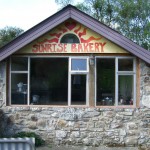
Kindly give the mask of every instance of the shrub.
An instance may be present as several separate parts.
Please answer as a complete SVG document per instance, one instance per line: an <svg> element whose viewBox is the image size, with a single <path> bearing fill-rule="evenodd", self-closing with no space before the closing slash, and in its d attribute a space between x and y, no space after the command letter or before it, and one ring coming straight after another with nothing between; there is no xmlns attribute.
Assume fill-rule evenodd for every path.
<svg viewBox="0 0 150 150"><path fill-rule="evenodd" d="M33 132L18 132L18 133L13 136L13 137L17 138L21 137L19 138L31 137L35 138L35 146L37 147L43 145L45 142L44 141L40 136Z"/></svg>

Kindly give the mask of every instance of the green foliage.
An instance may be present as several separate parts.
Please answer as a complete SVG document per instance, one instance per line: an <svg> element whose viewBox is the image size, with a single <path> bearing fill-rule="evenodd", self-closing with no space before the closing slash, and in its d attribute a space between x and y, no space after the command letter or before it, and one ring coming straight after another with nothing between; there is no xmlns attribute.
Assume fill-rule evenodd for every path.
<svg viewBox="0 0 150 150"><path fill-rule="evenodd" d="M108 1L104 0L84 0L84 3L80 3L75 6L82 11L83 11L88 14L90 15L101 22L111 27L113 27L113 24L115 20L114 19L116 14L115 13L116 0L106 0ZM80 7L79 6L81 5L80 4L84 6ZM88 9L83 9L84 7Z"/></svg>
<svg viewBox="0 0 150 150"><path fill-rule="evenodd" d="M84 6L80 7L77 6L80 6L79 4L76 6L81 10L89 14L98 20L105 24L121 33L123 35L135 42L143 47L148 50L150 50L150 1L148 0L129 0L131 1L123 0L84 0ZM85 10L87 9L82 9L85 7L91 10L90 13Z"/></svg>
<svg viewBox="0 0 150 150"><path fill-rule="evenodd" d="M20 138L18 137L22 138L27 137L31 137L35 138L35 146L37 147L43 145L45 142L44 141L40 136L33 132L20 132L16 134L12 137L16 138Z"/></svg>
<svg viewBox="0 0 150 150"><path fill-rule="evenodd" d="M148 0L132 0L128 1L124 0L118 0L118 3L116 9L117 14L116 19L116 21L118 25L116 29L117 30L125 36L145 48L150 50L150 11L150 1Z"/></svg>
<svg viewBox="0 0 150 150"><path fill-rule="evenodd" d="M116 30L120 33L139 45L148 50L150 50L150 0L100 0L84 0L84 1L75 5L77 8L86 13L90 15L101 22L112 28ZM57 2L63 2L63 0L55 0L55 2L59 5L65 7L60 3ZM65 0L69 3L70 0Z"/></svg>
<svg viewBox="0 0 150 150"><path fill-rule="evenodd" d="M23 33L23 30L19 28L13 27L7 27L9 26L6 27L2 29L0 29L0 47L4 46L6 44L17 37L18 36Z"/></svg>
<svg viewBox="0 0 150 150"><path fill-rule="evenodd" d="M76 7L80 10L88 14L91 14L91 9L85 5L83 4L85 3L80 3L76 4Z"/></svg>
<svg viewBox="0 0 150 150"><path fill-rule="evenodd" d="M68 5L69 4L73 4L73 0L55 0L56 3L60 5L62 6L60 7L64 7Z"/></svg>

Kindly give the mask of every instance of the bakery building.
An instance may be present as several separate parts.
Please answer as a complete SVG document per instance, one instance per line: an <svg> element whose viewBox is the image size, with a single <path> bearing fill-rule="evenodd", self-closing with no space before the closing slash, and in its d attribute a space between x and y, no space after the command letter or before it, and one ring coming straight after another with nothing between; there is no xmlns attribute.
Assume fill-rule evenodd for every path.
<svg viewBox="0 0 150 150"><path fill-rule="evenodd" d="M134 146L141 145L150 146L148 140L150 137L150 122L149 118L150 112L150 52L131 41L117 32L70 5L69 5L27 31L5 46L0 49L0 102L4 111L10 120L11 127L8 131L8 134L13 134L20 131L31 131L40 134L46 140L58 144L72 144L76 145L80 144L87 145L107 145Z"/></svg>

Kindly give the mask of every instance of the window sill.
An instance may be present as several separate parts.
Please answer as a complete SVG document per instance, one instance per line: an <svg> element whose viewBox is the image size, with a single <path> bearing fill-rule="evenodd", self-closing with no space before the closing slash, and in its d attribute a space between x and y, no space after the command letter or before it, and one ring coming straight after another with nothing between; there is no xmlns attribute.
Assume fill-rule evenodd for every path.
<svg viewBox="0 0 150 150"><path fill-rule="evenodd" d="M138 107L131 105L133 106L127 105L129 106L123 105L121 106L95 106L95 108L110 108L114 109L117 108L136 108Z"/></svg>
<svg viewBox="0 0 150 150"><path fill-rule="evenodd" d="M132 108L130 109L135 108L137 108L137 106L124 106L126 105L122 106L93 106L81 105L83 106L79 105L70 105L72 106L64 105L12 105L8 106L5 107L23 107L30 108L28 107L33 108L31 107L36 108L34 107L38 108L36 107L43 108L49 108L54 107L58 108L56 107L63 108L103 108L110 109L108 108L112 109L125 108L130 108L128 109Z"/></svg>

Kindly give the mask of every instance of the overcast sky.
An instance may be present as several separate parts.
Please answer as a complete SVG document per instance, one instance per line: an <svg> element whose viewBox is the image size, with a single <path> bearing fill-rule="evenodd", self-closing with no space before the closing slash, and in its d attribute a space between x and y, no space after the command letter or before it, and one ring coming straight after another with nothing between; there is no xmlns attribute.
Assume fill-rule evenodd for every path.
<svg viewBox="0 0 150 150"><path fill-rule="evenodd" d="M55 0L0 0L0 29L6 27L4 26L9 26L18 27L26 31L27 30L45 19L53 14L57 12L60 7L55 3ZM81 0L77 0L75 1L79 1Z"/></svg>

